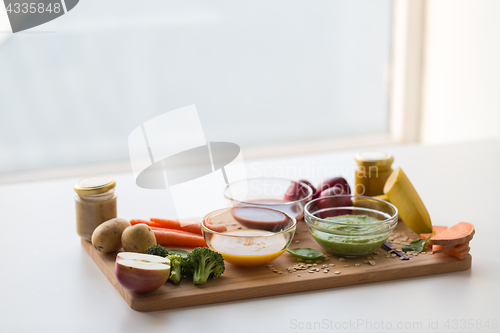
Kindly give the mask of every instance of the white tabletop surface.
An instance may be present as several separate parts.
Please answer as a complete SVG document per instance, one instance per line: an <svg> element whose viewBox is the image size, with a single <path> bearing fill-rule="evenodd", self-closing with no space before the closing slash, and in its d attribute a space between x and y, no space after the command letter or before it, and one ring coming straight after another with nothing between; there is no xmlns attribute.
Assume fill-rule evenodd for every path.
<svg viewBox="0 0 500 333"><path fill-rule="evenodd" d="M468 271L292 294L147 313L136 312L130 308L81 246L75 230L75 217L72 186L76 179L62 179L0 186L0 219L1 229L0 256L4 266L0 269L0 332L219 332L290 332L305 331L452 332L500 332L500 267L498 245L500 241L500 139L435 146L397 146L383 148L395 155L395 163L404 169L424 201L435 225L452 225L462 221L472 222L477 230L471 243L472 269ZM349 181L353 180L354 150L246 162L249 176L263 175L309 178L316 184L326 176L344 175ZM162 213L164 199L157 192L137 189L131 174L116 174L120 216L126 218L146 218Z"/></svg>

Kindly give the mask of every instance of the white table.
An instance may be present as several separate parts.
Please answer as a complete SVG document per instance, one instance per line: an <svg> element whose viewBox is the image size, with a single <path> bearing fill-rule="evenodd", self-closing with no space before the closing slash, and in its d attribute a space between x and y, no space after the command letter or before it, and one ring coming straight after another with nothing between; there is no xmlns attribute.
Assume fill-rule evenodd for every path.
<svg viewBox="0 0 500 333"><path fill-rule="evenodd" d="M395 164L402 166L425 202L435 225L452 225L461 221L473 222L476 227L476 235L471 243L472 269L462 272L255 299L148 313L132 311L81 246L75 227L72 185L76 179L65 179L0 186L0 218L1 228L0 254L3 265L0 271L0 332L223 332L286 332L307 331L308 323L320 331L334 331L341 326L347 331L369 331L370 326L378 331L411 332L440 331L499 332L500 266L499 262L500 226L499 210L500 202L500 140L484 141L435 146L400 146L383 148L395 154ZM354 151L339 152L256 161L247 161L249 176L255 176L265 171L267 176L282 173L290 178L307 177L317 184L325 175L317 171L322 168L332 175L344 175L352 182L353 159ZM146 218L161 213L164 205L159 194L136 188L131 174L116 174L120 216L127 218ZM461 320L465 320L465 329L460 329ZM484 328L489 320L489 330Z"/></svg>

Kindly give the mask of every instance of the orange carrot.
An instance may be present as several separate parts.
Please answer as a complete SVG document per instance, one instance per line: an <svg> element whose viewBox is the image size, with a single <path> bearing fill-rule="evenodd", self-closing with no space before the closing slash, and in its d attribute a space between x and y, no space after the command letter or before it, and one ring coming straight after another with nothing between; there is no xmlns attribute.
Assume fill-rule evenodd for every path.
<svg viewBox="0 0 500 333"><path fill-rule="evenodd" d="M150 221L166 228L181 230L186 231L197 234L202 235L202 230L200 222L182 222L174 220L154 218L151 218ZM226 227L223 225L212 225L208 228L214 231L221 232L226 231Z"/></svg>
<svg viewBox="0 0 500 333"><path fill-rule="evenodd" d="M226 226L221 224L222 225L205 224L207 228L213 231L218 232L223 232L227 231L227 227Z"/></svg>
<svg viewBox="0 0 500 333"><path fill-rule="evenodd" d="M157 244L164 246L194 247L206 247L207 245L203 237L193 234L186 232L181 232L169 230L160 230L156 228L153 231L156 238Z"/></svg>
<svg viewBox="0 0 500 333"><path fill-rule="evenodd" d="M155 218L151 218L150 221L161 225L166 228L181 230L187 231L193 233L201 235L202 234L201 230L201 226L200 223L193 222L189 223L186 223L174 220L164 219Z"/></svg>
<svg viewBox="0 0 500 333"><path fill-rule="evenodd" d="M192 236L196 236L200 237L199 235L189 232L181 230L171 229L172 228L156 227L152 226L150 227L152 230L165 231L175 232L177 233L184 234Z"/></svg>
<svg viewBox="0 0 500 333"><path fill-rule="evenodd" d="M141 224L145 224L151 227L162 227L162 225L149 221L140 219L134 219L130 220L130 222L131 225Z"/></svg>

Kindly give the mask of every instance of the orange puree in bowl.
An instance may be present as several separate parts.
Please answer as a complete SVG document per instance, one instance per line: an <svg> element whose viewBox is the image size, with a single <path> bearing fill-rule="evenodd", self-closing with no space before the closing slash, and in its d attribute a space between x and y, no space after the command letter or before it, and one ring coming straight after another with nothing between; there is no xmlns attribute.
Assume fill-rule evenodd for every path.
<svg viewBox="0 0 500 333"><path fill-rule="evenodd" d="M263 230L243 229L245 230L235 230L225 232L221 235L214 234L210 242L212 248L223 256L225 260L233 264L241 266L255 266L264 264L275 259L284 252L287 242L283 234L279 234L275 235L271 232ZM235 237L228 236L233 234Z"/></svg>

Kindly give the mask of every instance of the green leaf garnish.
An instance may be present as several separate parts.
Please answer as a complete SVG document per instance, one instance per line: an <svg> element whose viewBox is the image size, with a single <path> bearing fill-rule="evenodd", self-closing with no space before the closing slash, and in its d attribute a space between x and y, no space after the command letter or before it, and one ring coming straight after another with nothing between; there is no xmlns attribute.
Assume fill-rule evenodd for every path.
<svg viewBox="0 0 500 333"><path fill-rule="evenodd" d="M167 249L169 255L170 254L177 254L184 258L188 258L187 257L189 253L188 251L180 249Z"/></svg>
<svg viewBox="0 0 500 333"><path fill-rule="evenodd" d="M322 257L323 257L323 253L320 251L315 249L307 248L296 248L294 249L287 249L287 253L288 252L293 255L303 259L318 259Z"/></svg>
<svg viewBox="0 0 500 333"><path fill-rule="evenodd" d="M419 253L421 253L424 249L431 238L435 233L436 232L432 232L429 237L425 239L421 239L414 241L409 244L403 245L402 249L404 252L415 251Z"/></svg>

